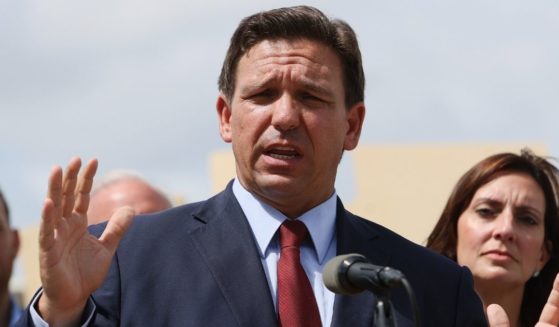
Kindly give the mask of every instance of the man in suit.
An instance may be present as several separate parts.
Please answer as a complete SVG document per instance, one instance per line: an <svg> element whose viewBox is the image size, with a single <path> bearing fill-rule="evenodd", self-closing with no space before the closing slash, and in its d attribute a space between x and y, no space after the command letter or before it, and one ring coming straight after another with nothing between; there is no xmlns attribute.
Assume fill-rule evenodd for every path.
<svg viewBox="0 0 559 327"><path fill-rule="evenodd" d="M10 212L8 204L1 190L0 191L0 326L14 326L20 315L21 315L22 309L10 294L9 283L11 277L13 265L19 249L20 243L18 231L10 226Z"/></svg>
<svg viewBox="0 0 559 327"><path fill-rule="evenodd" d="M364 77L356 35L344 21L330 19L317 9L303 6L272 10L247 17L240 24L232 37L219 80L220 93L216 104L222 140L233 144L237 176L224 191L205 201L174 208L150 217L140 216L133 218L133 209L125 207L117 210L106 225L92 226L90 235L86 228L88 200L98 161L90 160L79 177L80 158L72 158L64 174L59 166L50 173L48 195L43 208L40 236L42 289L34 298L21 325L48 322L52 325L149 326L371 326L375 320L374 309L377 298L373 293L366 292L353 296L335 295L324 286L321 275L325 263L334 256L354 252L362 254L375 264L392 266L405 274L413 286L423 326L471 326L486 325L481 303L474 292L470 272L372 222L356 216L345 210L334 189L337 167L344 151L357 147L365 113L364 96ZM397 326L413 326L412 306L403 290L395 288L390 296ZM287 258L299 257L293 265L285 268ZM302 287L286 286L295 281ZM305 296L289 296L300 291Z"/></svg>

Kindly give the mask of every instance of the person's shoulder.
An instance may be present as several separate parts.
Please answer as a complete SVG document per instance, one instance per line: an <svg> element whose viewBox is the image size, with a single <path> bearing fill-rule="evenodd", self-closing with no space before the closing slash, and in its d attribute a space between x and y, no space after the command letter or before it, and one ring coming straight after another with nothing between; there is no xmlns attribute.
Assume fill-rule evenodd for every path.
<svg viewBox="0 0 559 327"><path fill-rule="evenodd" d="M193 228L199 225L201 221L198 217L207 216L213 217L217 215L217 211L222 210L226 206L227 192L222 192L206 200L181 205L156 213L145 215L140 215L136 217L132 227L142 229L173 229L183 225L186 228Z"/></svg>
<svg viewBox="0 0 559 327"><path fill-rule="evenodd" d="M379 238L384 246L382 251L387 252L387 256L392 258L393 261L411 264L417 267L424 267L427 269L438 269L459 271L460 267L453 261L421 245L411 241L390 229L375 222L346 211L346 217L350 223L354 225L354 229L372 237Z"/></svg>
<svg viewBox="0 0 559 327"><path fill-rule="evenodd" d="M430 317L430 323L435 326L449 326L453 325L468 326L485 326L483 312L481 304L473 289L473 280L468 268L462 267L455 262L421 245L408 240L395 232L379 224L347 212L345 213L346 223L350 225L350 232L361 234L357 237L362 240L373 240L364 242L367 246L359 247L368 258L384 258L382 262L376 264L386 265L402 272L412 287L419 304L423 307L423 317ZM402 290L398 289L395 293Z"/></svg>
<svg viewBox="0 0 559 327"><path fill-rule="evenodd" d="M196 218L202 215L211 216L215 215L215 210L221 210L226 206L227 202L231 197L228 191L226 190L206 200L180 205L155 213L136 215L123 240L127 239L140 235L165 233L169 233L178 229L188 230L194 228L200 224L200 221ZM89 232L98 237L100 236L106 227L107 221L96 225L89 226Z"/></svg>

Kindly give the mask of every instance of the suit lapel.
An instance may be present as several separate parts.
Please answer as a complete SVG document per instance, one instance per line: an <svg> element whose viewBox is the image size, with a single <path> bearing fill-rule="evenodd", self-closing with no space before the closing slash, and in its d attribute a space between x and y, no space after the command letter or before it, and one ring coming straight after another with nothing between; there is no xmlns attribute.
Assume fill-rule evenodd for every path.
<svg viewBox="0 0 559 327"><path fill-rule="evenodd" d="M380 247L381 247L380 237L375 230L371 229L369 225L362 224L362 221L345 210L340 200L338 200L336 223L337 245L337 255L353 253L358 253L364 255L377 265L386 265L388 261ZM358 294L350 296L342 295L336 295L332 322L332 326L373 326L374 312L376 301L374 294L370 292L363 292Z"/></svg>
<svg viewBox="0 0 559 327"><path fill-rule="evenodd" d="M208 202L195 217L203 223L201 227L196 229L191 233L194 244L211 273L238 322L239 326L277 326L277 319L268 283L266 277L249 224L229 185L225 191Z"/></svg>
<svg viewBox="0 0 559 327"><path fill-rule="evenodd" d="M227 190L209 201L195 216L202 224L191 232L192 239L202 261L206 264L238 322L239 326L278 326L276 313L266 277L249 224L231 190L229 185ZM387 265L389 260L382 249L382 242L379 242L380 237L375 230L345 210L342 204L338 199L336 222L337 244L337 254L359 253L364 255L377 265ZM363 292L353 296L336 295L331 326L373 326L375 297L371 292Z"/></svg>

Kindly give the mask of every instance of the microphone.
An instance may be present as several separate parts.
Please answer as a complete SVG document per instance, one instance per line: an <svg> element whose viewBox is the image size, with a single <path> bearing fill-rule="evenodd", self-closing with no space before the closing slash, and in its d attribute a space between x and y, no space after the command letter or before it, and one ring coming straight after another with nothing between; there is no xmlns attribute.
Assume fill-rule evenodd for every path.
<svg viewBox="0 0 559 327"><path fill-rule="evenodd" d="M377 266L369 262L363 255L357 254L347 254L334 257L325 266L323 273L323 280L326 287L333 292L346 295L356 294L366 290L376 293L386 293L389 289L404 284L405 276L398 270L388 267Z"/></svg>

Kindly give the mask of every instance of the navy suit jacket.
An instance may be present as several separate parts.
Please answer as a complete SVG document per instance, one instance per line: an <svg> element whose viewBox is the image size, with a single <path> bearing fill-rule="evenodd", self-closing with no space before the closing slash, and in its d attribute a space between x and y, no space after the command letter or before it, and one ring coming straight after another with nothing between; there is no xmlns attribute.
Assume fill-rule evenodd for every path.
<svg viewBox="0 0 559 327"><path fill-rule="evenodd" d="M266 277L250 226L231 189L231 183L225 191L206 201L177 207L154 215L137 217L120 244L105 282L92 296L97 307L91 325L104 326L278 326L277 316ZM451 261L405 239L377 224L354 215L344 209L339 199L336 221L337 254L356 253L364 254L373 264L395 267L404 273L414 289L423 326L487 326L481 303L474 291L470 272ZM352 296L336 295L331 326L373 326L374 318L375 295L369 291ZM390 296L398 326L414 326L409 300L403 289L394 289ZM99 225L92 228L94 234L99 235L104 227Z"/></svg>

